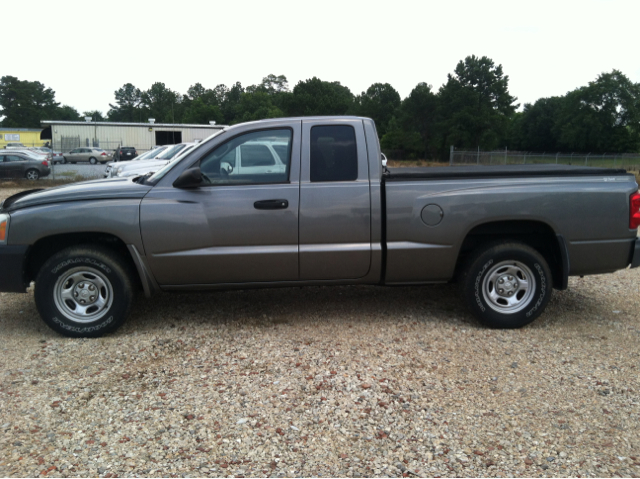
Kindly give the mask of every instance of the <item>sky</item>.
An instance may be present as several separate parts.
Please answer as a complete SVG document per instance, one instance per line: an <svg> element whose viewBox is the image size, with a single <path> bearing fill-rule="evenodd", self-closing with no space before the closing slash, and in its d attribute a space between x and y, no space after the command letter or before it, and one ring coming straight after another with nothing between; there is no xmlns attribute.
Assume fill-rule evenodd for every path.
<svg viewBox="0 0 640 479"><path fill-rule="evenodd" d="M312 0L226 1L210 0L151 1L113 0L106 2L34 0L18 8L16 22L5 12L2 31L4 40L0 62L0 76L11 75L23 80L38 81L55 91L57 101L83 111L98 110L106 114L117 90L128 82L145 91L156 81L182 94L197 81L208 88L240 81L244 87L259 83L267 74L286 75L291 89L296 83L315 76L326 81L337 81L358 95L374 83L390 83L404 99L420 81L439 89L459 61L470 55L490 57L509 77L509 90L522 106L543 97L563 95L596 79L600 73L618 69L635 82L640 82L640 0L537 0L533 1L467 0Z"/></svg>

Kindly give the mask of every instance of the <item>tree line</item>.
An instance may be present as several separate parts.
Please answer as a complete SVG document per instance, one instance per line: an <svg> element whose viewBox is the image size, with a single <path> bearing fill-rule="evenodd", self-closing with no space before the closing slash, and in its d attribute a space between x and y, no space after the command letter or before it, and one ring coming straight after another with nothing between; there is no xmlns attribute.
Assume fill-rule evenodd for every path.
<svg viewBox="0 0 640 479"><path fill-rule="evenodd" d="M284 75L268 75L258 84L244 87L239 81L229 87L221 83L211 90L196 82L184 94L168 89L163 82L156 82L147 90L141 90L129 82L114 92L114 101L106 115L99 111L78 112L75 108L55 102L55 92L39 82L29 82L10 76L0 78L0 113L3 127L40 127L40 120L80 120L87 115L98 121L144 122L153 117L157 123L181 123L204 124L214 120L219 124L233 124L248 121L289 116L338 115L358 115L375 119L383 150L392 150L403 158L447 159L450 144L459 149L487 150L507 147L511 150L565 152L619 153L640 151L640 84L634 83L618 70L601 74L593 81L562 96L542 98L518 111L519 105L509 91L509 78L491 58L472 55L459 62L438 91L426 83L419 83L404 100L389 83L375 83L358 95L339 82L328 82L315 77L299 82L291 89Z"/></svg>

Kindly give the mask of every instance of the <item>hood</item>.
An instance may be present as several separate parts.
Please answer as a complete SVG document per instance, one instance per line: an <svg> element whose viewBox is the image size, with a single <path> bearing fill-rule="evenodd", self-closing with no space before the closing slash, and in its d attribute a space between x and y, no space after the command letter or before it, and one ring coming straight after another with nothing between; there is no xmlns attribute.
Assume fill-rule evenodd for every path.
<svg viewBox="0 0 640 479"><path fill-rule="evenodd" d="M163 166L167 164L170 160L144 160L146 161L134 162L130 162L132 164L124 165L122 169L123 172L128 172L134 170L146 170L150 171L149 168L155 168L159 166ZM114 169L120 169L120 165Z"/></svg>
<svg viewBox="0 0 640 479"><path fill-rule="evenodd" d="M131 179L119 178L112 178L78 183L41 190L34 190L19 193L6 199L2 205L2 210L11 211L33 206L63 202L73 201L138 198L142 199L153 186L135 183Z"/></svg>

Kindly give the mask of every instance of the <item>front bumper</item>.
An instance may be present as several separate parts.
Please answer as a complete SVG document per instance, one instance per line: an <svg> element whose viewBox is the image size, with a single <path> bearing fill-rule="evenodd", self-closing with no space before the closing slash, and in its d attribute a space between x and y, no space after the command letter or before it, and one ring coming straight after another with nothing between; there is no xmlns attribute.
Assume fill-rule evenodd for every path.
<svg viewBox="0 0 640 479"><path fill-rule="evenodd" d="M640 266L640 238L636 238L635 242L634 242L632 251L631 256L631 268L635 268L639 266Z"/></svg>
<svg viewBox="0 0 640 479"><path fill-rule="evenodd" d="M0 292L13 292L22 293L26 292L27 285L25 278L25 261L28 245L6 245L0 247Z"/></svg>

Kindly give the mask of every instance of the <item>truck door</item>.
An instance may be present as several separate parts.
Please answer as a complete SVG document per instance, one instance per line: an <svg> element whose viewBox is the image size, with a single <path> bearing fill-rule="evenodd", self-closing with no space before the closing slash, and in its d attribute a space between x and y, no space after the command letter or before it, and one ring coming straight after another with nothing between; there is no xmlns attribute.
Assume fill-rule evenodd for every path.
<svg viewBox="0 0 640 479"><path fill-rule="evenodd" d="M355 279L363 277L368 273L371 263L371 210L368 162L362 121L354 119L338 120L303 120L302 127L303 138L301 160L300 197L300 280L326 280Z"/></svg>
<svg viewBox="0 0 640 479"><path fill-rule="evenodd" d="M288 122L265 129L248 129L235 134L209 151L205 150L198 162L206 181L198 188L180 189L172 186L154 187L141 203L141 228L146 256L153 274L160 285L243 283L294 281L298 280L298 221L301 121ZM255 162L269 164L273 162L273 153L268 147L271 143L287 145L286 171L266 169L248 174L238 173L236 158L244 145L252 145L250 153Z"/></svg>

